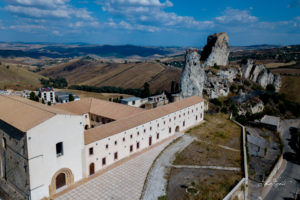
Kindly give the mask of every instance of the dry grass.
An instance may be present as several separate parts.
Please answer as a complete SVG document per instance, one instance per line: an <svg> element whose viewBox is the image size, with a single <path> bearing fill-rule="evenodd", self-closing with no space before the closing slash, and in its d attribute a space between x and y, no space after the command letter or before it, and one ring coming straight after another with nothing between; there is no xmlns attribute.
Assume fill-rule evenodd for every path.
<svg viewBox="0 0 300 200"><path fill-rule="evenodd" d="M171 171L171 177L170 181L168 185L168 199L177 200L220 200L224 198L229 192L242 178L241 173L235 172L216 170L205 170L183 169L177 169L173 168ZM195 194L190 194L186 193L186 187L194 187L198 193Z"/></svg>
<svg viewBox="0 0 300 200"><path fill-rule="evenodd" d="M127 98L132 96L130 95L114 93L99 93L89 92L77 90L61 89L55 89L58 91L67 91L72 92L72 93L77 95L81 98L87 98L91 97L104 100L109 100L111 98L119 98L120 100L120 96L123 96L123 98Z"/></svg>
<svg viewBox="0 0 300 200"><path fill-rule="evenodd" d="M272 68L276 68L286 66L292 65L296 64L296 61L290 61L292 62L284 63L276 63L278 62L274 63L269 63L265 64L265 67L271 69Z"/></svg>
<svg viewBox="0 0 300 200"><path fill-rule="evenodd" d="M35 89L41 87L40 80L38 80L44 76L42 76L37 74L29 71L21 67L18 67L14 64L3 64L1 65L0 66L0 89L13 89L17 90L30 89ZM9 68L7 68L7 65L9 65Z"/></svg>
<svg viewBox="0 0 300 200"><path fill-rule="evenodd" d="M225 145L226 146L237 149L240 149L241 132L241 128L229 120L229 116L221 113L217 113L219 114L206 114L205 117L206 122L194 128L193 128L186 132L197 137L201 140L209 142L213 144Z"/></svg>
<svg viewBox="0 0 300 200"><path fill-rule="evenodd" d="M194 142L190 144L190 145L177 155L175 160L173 164L178 165L190 165L209 166L213 166L236 167L241 167L241 153L239 152L228 150L214 145L208 144L201 142L202 143L195 141Z"/></svg>
<svg viewBox="0 0 300 200"><path fill-rule="evenodd" d="M282 86L280 92L280 93L285 94L287 98L291 101L295 102L300 103L300 92L299 94L300 88L300 76L282 76Z"/></svg>

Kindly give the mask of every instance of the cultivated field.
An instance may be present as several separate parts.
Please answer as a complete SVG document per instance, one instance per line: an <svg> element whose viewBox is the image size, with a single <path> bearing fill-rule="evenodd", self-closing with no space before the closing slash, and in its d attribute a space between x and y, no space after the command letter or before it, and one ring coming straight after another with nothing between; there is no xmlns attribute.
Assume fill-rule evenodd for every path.
<svg viewBox="0 0 300 200"><path fill-rule="evenodd" d="M176 81L179 83L180 78L181 74L181 69L171 67L167 67L160 63L154 61L135 63L130 63L126 64L120 63L105 63L96 61L85 60L73 60L69 63L45 68L40 74L51 77L65 77L70 85L78 85L101 86L112 86L126 88L142 88L144 83L147 82L150 84L150 88L152 92L156 92L158 90L170 90L172 81Z"/></svg>

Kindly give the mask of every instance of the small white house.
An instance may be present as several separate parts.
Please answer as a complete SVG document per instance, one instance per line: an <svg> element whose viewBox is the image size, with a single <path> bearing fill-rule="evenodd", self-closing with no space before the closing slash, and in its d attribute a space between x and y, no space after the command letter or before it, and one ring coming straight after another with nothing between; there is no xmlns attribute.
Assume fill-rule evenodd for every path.
<svg viewBox="0 0 300 200"><path fill-rule="evenodd" d="M128 97L130 98L121 99L121 104L122 104L135 107L141 107L144 103L145 100L138 97Z"/></svg>
<svg viewBox="0 0 300 200"><path fill-rule="evenodd" d="M42 99L43 99L45 103L51 102L53 105L56 101L55 100L55 92L53 88L52 87L48 87L46 88L40 88L39 94Z"/></svg>

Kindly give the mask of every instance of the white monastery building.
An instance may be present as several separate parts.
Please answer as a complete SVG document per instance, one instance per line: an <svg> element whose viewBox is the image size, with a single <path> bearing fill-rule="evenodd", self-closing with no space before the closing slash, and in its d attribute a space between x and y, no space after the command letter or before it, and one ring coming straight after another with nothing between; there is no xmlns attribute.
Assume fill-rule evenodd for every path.
<svg viewBox="0 0 300 200"><path fill-rule="evenodd" d="M204 102L202 98L196 96L150 110L146 110L116 103L90 98L54 106L48 106L18 97L0 95L0 137L2 144L0 148L0 173L2 178L0 187L11 187L26 199L36 200L49 198L73 184L92 175L97 172L121 160L145 149L169 137L174 136L175 132L182 131L200 123L204 117Z"/></svg>

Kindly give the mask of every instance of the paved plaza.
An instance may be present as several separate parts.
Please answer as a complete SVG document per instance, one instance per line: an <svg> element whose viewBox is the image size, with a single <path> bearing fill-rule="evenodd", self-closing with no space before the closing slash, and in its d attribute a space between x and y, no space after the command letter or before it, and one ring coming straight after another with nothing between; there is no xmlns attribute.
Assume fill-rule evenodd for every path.
<svg viewBox="0 0 300 200"><path fill-rule="evenodd" d="M137 200L140 198L143 188L145 180L154 160L165 147L171 142L183 134L176 134L176 136L160 144L137 156L106 172L88 181L68 192L55 199L60 200L121 200Z"/></svg>

